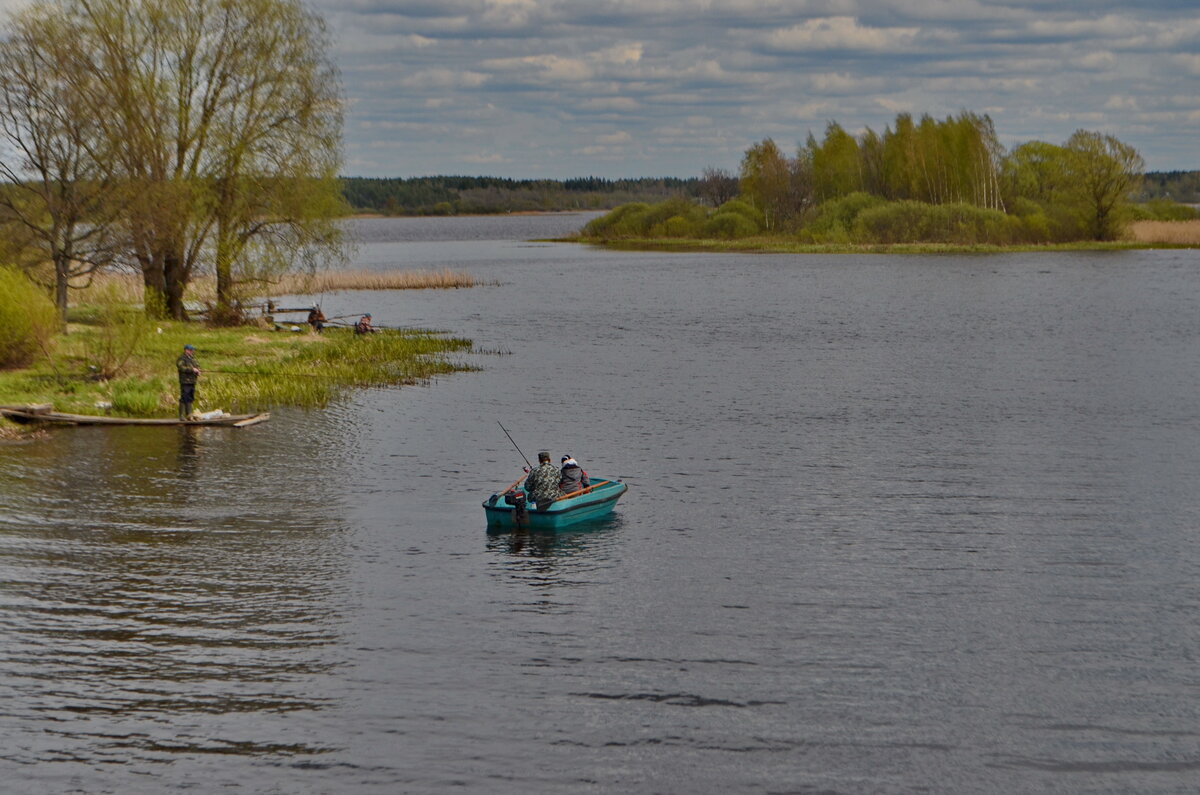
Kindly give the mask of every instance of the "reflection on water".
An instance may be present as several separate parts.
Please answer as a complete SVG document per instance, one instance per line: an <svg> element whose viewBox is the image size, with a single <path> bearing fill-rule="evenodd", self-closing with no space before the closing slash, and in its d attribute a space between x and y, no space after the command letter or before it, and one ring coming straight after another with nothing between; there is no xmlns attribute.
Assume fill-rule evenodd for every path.
<svg viewBox="0 0 1200 795"><path fill-rule="evenodd" d="M234 715L285 715L321 712L333 699L313 684L345 664L339 644L346 567L339 545L344 533L313 469L300 465L291 472L304 488L264 487L257 474L271 455L247 455L234 430L189 428L113 429L61 429L40 445L25 448L23 459L3 459L0 474L6 509L0 528L0 569L4 582L0 621L0 671L4 671L4 717L54 729L8 745L3 758L24 763L69 759L87 763L135 754L158 762L180 753L319 753L328 744L271 737L270 730L249 739L230 721ZM28 489L33 477L55 479L51 488ZM46 456L70 465L45 466Z"/></svg>
<svg viewBox="0 0 1200 795"><path fill-rule="evenodd" d="M491 562L491 572L540 591L542 596L549 597L557 589L574 590L602 578L605 571L614 567L619 562L621 517L611 516L572 531L551 531L517 530L501 533L487 533L486 548L496 556Z"/></svg>

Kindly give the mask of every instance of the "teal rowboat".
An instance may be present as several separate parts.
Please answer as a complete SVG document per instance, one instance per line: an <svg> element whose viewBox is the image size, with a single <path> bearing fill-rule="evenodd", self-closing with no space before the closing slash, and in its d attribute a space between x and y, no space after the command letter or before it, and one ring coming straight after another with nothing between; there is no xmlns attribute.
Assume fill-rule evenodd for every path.
<svg viewBox="0 0 1200 795"><path fill-rule="evenodd" d="M483 502L489 530L497 530L517 528L539 530L557 530L606 516L610 513L618 500L627 490L627 484L617 480L593 479L590 488L557 499L544 511L538 511L531 505L525 506L525 492L511 488L502 494L494 494Z"/></svg>

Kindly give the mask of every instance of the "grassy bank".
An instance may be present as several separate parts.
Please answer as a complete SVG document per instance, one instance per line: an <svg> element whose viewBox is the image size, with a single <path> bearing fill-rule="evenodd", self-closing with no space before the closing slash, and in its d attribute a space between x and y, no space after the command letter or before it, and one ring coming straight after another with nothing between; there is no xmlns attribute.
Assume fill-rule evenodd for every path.
<svg viewBox="0 0 1200 795"><path fill-rule="evenodd" d="M142 417L173 416L177 408L178 386L174 362L186 342L194 345L202 373L197 392L196 410L257 411L282 406L323 407L351 388L419 383L437 375L471 369L451 356L470 349L471 341L423 331L386 331L359 338L344 329L332 329L323 334L275 332L255 327L215 329L192 323L148 322L131 313L123 323L84 322L71 324L68 334L57 337L49 356L28 369L0 372L0 404L51 403L60 411Z"/></svg>
<svg viewBox="0 0 1200 795"><path fill-rule="evenodd" d="M915 243L881 244L809 244L778 237L753 237L733 239L649 238L633 238L609 240L579 236L555 241L581 243L619 250L641 251L760 253L812 254L903 254L908 255L931 254L1042 252L1069 251L1107 251L1171 247L1190 248L1200 245L1180 242L1142 241L1114 241L1108 242L1088 241L1058 244L1014 245Z"/></svg>

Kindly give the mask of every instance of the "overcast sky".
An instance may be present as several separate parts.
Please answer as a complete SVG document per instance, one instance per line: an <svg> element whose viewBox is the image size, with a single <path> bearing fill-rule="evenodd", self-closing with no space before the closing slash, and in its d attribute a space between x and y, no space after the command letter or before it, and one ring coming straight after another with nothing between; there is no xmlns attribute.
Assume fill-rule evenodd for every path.
<svg viewBox="0 0 1200 795"><path fill-rule="evenodd" d="M869 126L882 133L900 111L944 117L964 109L990 115L1005 146L1033 139L1061 143L1077 128L1109 132L1140 150L1150 170L1200 169L1200 0L613 0L309 0L330 24L347 103L344 174L365 176L490 175L520 178L590 176L697 176L707 165L735 170L746 147L769 136L791 152L812 132L820 137L830 119L856 133ZM22 0L0 0L0 9L23 5Z"/></svg>

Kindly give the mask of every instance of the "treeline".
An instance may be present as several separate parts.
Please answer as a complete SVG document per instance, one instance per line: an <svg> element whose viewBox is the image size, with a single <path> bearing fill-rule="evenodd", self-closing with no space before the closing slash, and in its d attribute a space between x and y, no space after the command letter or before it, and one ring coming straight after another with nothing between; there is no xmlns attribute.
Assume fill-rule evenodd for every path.
<svg viewBox="0 0 1200 795"><path fill-rule="evenodd" d="M696 196L700 181L696 178L646 178L613 180L595 177L560 180L518 180L494 177L433 176L406 179L352 177L342 178L342 192L353 211L391 215L432 215L487 214L530 211L568 211L609 209L630 202L656 202L671 198Z"/></svg>
<svg viewBox="0 0 1200 795"><path fill-rule="evenodd" d="M704 206L680 199L654 205L644 203L625 206L589 224L584 235L595 238L791 236L805 243L898 243L1013 244L1116 239L1127 222L1141 216L1168 219L1195 217L1192 208L1161 200L1134 207L1133 200L1142 184L1143 160L1133 147L1107 134L1079 130L1061 145L1032 141L1005 151L988 116L966 112L942 120L901 114L880 133L869 128L856 137L832 121L820 140L811 134L795 154L787 154L770 138L747 149L737 176L709 168L697 189L698 196L722 198Z"/></svg>
<svg viewBox="0 0 1200 795"><path fill-rule="evenodd" d="M1170 172L1149 172L1144 175L1142 188L1138 195L1139 200L1147 201L1160 199L1189 204L1200 204L1200 171L1172 171Z"/></svg>

